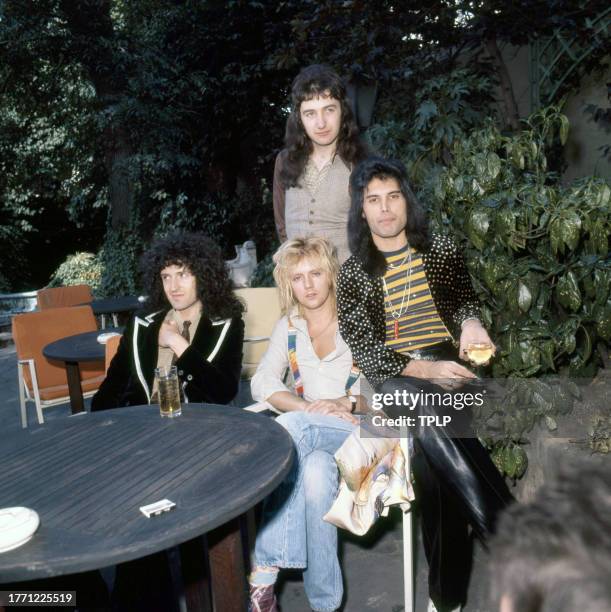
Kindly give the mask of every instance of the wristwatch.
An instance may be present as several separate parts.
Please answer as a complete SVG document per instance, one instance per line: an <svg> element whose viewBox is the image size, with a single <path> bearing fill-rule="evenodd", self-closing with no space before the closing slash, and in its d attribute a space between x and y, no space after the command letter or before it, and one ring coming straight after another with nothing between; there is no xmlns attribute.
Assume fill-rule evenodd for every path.
<svg viewBox="0 0 611 612"><path fill-rule="evenodd" d="M357 398L351 395L349 395L347 396L351 404L351 407L350 412L353 413L355 412L357 405Z"/></svg>

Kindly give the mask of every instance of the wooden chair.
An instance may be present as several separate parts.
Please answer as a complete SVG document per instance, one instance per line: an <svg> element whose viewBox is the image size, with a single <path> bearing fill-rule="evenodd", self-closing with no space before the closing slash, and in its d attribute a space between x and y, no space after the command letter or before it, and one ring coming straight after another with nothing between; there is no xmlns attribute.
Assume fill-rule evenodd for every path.
<svg viewBox="0 0 611 612"><path fill-rule="evenodd" d="M70 306L82 305L92 301L92 294L89 285L83 285L66 286L40 289L37 293L37 297L39 310Z"/></svg>
<svg viewBox="0 0 611 612"><path fill-rule="evenodd" d="M35 403L37 417L40 424L44 422L42 408L69 402L69 398L66 371L63 363L48 360L42 353L44 347L54 341L71 335L97 330L95 317L90 306L79 306L75 307L57 308L17 315L12 318L12 334L17 351L21 420L23 428L27 426L26 402ZM81 382L84 398L93 395L104 378L104 362L90 362L81 364Z"/></svg>
<svg viewBox="0 0 611 612"><path fill-rule="evenodd" d="M115 355L118 349L122 335L115 335L110 337L107 341L105 345L105 373L107 373L111 362Z"/></svg>
<svg viewBox="0 0 611 612"><path fill-rule="evenodd" d="M236 294L246 306L246 311L243 316L245 326L244 351L242 366L242 378L252 378L260 360L267 348L273 327L280 317L280 307L278 290L275 286L270 288L243 288L234 290Z"/></svg>

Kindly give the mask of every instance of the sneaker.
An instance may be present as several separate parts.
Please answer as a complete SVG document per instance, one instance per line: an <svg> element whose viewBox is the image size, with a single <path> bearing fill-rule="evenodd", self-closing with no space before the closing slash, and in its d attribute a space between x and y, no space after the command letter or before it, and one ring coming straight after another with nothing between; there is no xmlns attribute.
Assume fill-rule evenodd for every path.
<svg viewBox="0 0 611 612"><path fill-rule="evenodd" d="M248 607L248 612L279 612L278 610L276 597L274 593L274 584L270 585L250 585L250 591Z"/></svg>

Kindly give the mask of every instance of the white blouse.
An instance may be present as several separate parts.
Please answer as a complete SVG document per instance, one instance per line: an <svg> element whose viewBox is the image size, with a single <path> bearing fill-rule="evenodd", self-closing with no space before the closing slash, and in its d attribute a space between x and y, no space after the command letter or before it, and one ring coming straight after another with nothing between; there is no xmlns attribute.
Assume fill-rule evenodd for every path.
<svg viewBox="0 0 611 612"><path fill-rule="evenodd" d="M296 331L296 356L304 391L304 399L311 402L320 399L336 399L346 395L345 385L348 379L353 364L352 353L337 330L335 338L335 349L322 359L317 356L308 333L306 320L293 313L290 319ZM289 366L287 340L288 336L288 317L284 316L276 324L272 332L268 349L263 356L251 381L251 391L253 399L258 402L265 401L276 392L285 391L294 393L293 376ZM360 375L349 391L355 396L360 394ZM287 368L291 387L284 383Z"/></svg>

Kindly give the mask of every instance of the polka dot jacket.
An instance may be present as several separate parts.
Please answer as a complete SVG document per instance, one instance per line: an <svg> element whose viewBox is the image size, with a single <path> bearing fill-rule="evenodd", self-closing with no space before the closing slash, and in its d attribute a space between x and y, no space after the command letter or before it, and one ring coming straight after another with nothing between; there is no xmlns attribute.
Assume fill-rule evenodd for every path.
<svg viewBox="0 0 611 612"><path fill-rule="evenodd" d="M377 386L389 378L398 376L411 359L385 346L385 316L382 278L368 275L358 255L353 255L342 266L338 277L337 294L338 313L340 333L349 346L356 363L370 383ZM443 322L455 341L459 338L462 323L468 318L480 318L480 307L461 254L453 241L449 237L433 234L429 249L422 254L424 268L436 308Z"/></svg>

